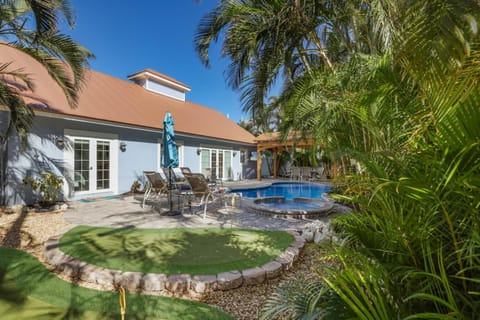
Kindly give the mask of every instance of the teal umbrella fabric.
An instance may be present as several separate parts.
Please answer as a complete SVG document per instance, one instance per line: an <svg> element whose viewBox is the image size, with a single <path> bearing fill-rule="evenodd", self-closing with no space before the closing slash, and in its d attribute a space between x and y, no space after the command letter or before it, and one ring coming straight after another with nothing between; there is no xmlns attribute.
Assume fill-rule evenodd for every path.
<svg viewBox="0 0 480 320"><path fill-rule="evenodd" d="M179 162L176 144L175 140L174 125L174 121L172 116L170 112L166 112L164 119L163 146L161 161L162 167L167 168L173 168L178 167Z"/></svg>
<svg viewBox="0 0 480 320"><path fill-rule="evenodd" d="M169 196L169 201L170 209L168 215L176 215L181 213L177 211L173 211L172 192L172 168L178 167L179 162L178 157L177 149L175 140L174 125L174 121L172 116L170 112L166 112L164 119L163 146L161 160L162 167L169 169L168 173L169 182L168 180Z"/></svg>

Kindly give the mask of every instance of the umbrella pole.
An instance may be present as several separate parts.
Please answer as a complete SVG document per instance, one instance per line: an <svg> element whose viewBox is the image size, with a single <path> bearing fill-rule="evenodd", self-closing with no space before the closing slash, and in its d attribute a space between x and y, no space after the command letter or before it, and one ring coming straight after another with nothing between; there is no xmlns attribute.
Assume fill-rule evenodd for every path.
<svg viewBox="0 0 480 320"><path fill-rule="evenodd" d="M172 170L170 166L169 169L169 201L170 209L170 213L172 213L173 209L172 194L171 196L172 189L172 185L171 170Z"/></svg>

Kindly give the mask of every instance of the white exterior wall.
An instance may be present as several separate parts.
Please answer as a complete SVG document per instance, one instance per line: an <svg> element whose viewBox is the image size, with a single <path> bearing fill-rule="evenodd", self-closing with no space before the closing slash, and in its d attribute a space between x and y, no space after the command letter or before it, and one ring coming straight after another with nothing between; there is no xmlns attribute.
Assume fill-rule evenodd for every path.
<svg viewBox="0 0 480 320"><path fill-rule="evenodd" d="M29 140L30 144L26 152L21 152L17 139L11 139L9 146L9 160L7 194L7 205L32 203L32 192L22 186L22 179L27 176L37 176L44 171L53 173L64 178L63 191L63 199L72 200L111 195L121 194L129 191L134 181L145 181L143 171L157 170L160 162L160 144L163 133L159 130L147 130L128 126L103 124L80 120L71 121L57 116L37 116L34 121ZM103 139L111 141L110 147L112 164L111 173L111 188L97 192L74 192L73 165L73 151L71 141L71 137L90 137L94 139ZM182 165L190 168L192 172L200 172L200 166L201 156L197 153L198 149L206 145L213 146L217 148L232 151L231 166L233 179L245 178L244 165L240 163L240 150L248 148L235 143L212 139L178 134L177 141L182 144L181 161ZM65 141L65 147L59 147L56 143L57 136ZM119 147L120 143L126 143L126 151L121 151Z"/></svg>
<svg viewBox="0 0 480 320"><path fill-rule="evenodd" d="M144 87L148 90L160 94L173 98L178 100L185 101L185 93L169 87L163 84L156 82L151 79L147 79Z"/></svg>

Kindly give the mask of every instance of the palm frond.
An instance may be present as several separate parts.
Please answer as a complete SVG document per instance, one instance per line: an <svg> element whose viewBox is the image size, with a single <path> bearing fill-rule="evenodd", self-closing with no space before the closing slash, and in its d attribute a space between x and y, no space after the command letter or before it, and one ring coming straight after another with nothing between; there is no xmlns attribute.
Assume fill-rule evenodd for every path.
<svg viewBox="0 0 480 320"><path fill-rule="evenodd" d="M11 70L10 71L12 62L8 62L10 63L1 63L0 66L0 75L5 76L9 76L19 80L23 81L23 85L24 83L28 89L32 91L35 89L35 85L31 78L29 74L27 74L23 68L19 68Z"/></svg>
<svg viewBox="0 0 480 320"><path fill-rule="evenodd" d="M265 320L272 319L326 319L324 320L333 319L346 318L350 315L336 295L326 285L326 284L318 279L307 279L300 277L296 277L284 281L279 285L274 293L264 303L259 313L259 319Z"/></svg>
<svg viewBox="0 0 480 320"><path fill-rule="evenodd" d="M62 89L71 107L76 107L78 100L78 92L85 79L84 77L86 60L94 56L89 51L74 42L67 36L59 34L54 34L47 37L43 37L37 38L38 42L36 47L26 46L18 42L14 44L16 49L24 52L35 59L42 64L50 75ZM65 62L58 58L66 59Z"/></svg>
<svg viewBox="0 0 480 320"><path fill-rule="evenodd" d="M420 2L410 1L404 15L402 33L396 40L396 56L404 68L405 72L408 73L420 83L440 83L445 82L447 76L456 70L459 64L463 64L470 53L471 41L476 32L476 25L475 20L472 16L472 12L479 12L480 4L476 1L453 1L434 0L426 2Z"/></svg>
<svg viewBox="0 0 480 320"><path fill-rule="evenodd" d="M357 319L371 320L374 319L398 319L401 315L400 305L398 299L394 294L388 275L381 265L377 263L373 259L357 254L349 250L348 259L345 259L345 252L337 254L343 266L342 270L330 269L326 269L327 275L324 280L335 293L339 295L348 307L355 315Z"/></svg>
<svg viewBox="0 0 480 320"><path fill-rule="evenodd" d="M9 120L7 128L3 138L3 142L7 141L8 137L15 133L19 136L23 148L25 148L27 144L28 133L33 120L34 114L33 110L27 105L20 94L20 92L11 86L0 81L0 105L8 106L9 112Z"/></svg>

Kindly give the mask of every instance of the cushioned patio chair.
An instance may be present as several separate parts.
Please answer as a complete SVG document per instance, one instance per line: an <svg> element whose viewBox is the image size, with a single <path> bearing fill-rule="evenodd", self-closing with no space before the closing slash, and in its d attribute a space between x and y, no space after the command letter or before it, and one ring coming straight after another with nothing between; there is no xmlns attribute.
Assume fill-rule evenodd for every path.
<svg viewBox="0 0 480 320"><path fill-rule="evenodd" d="M281 167L280 168L278 174L279 177L290 178L292 178L292 172L291 167L283 166Z"/></svg>
<svg viewBox="0 0 480 320"><path fill-rule="evenodd" d="M175 189L183 191L186 191L191 189L191 187L186 177L187 174L188 176L188 173L184 173L184 169L176 167L178 168L172 168L172 172L174 184Z"/></svg>
<svg viewBox="0 0 480 320"><path fill-rule="evenodd" d="M302 180L302 171L300 167L292 166L291 169L291 179L294 180Z"/></svg>
<svg viewBox="0 0 480 320"><path fill-rule="evenodd" d="M302 171L301 175L303 180L311 180L313 176L313 168L311 167L301 167L301 171Z"/></svg>
<svg viewBox="0 0 480 320"><path fill-rule="evenodd" d="M180 167L180 169L183 174L183 175L188 174L192 174L191 170L189 169L191 168L185 167Z"/></svg>
<svg viewBox="0 0 480 320"><path fill-rule="evenodd" d="M224 188L218 188L212 189L206 179L204 175L200 173L193 173L189 174L186 174L185 177L190 185L193 193L195 197L200 198L200 205L204 205L204 211L203 218L207 217L206 216L207 207L209 202L213 202L219 199L222 199L224 194L227 190Z"/></svg>
<svg viewBox="0 0 480 320"><path fill-rule="evenodd" d="M167 187L170 182L172 183L171 188L173 190L180 190L185 191L191 188L190 187L188 183L188 182L185 177L180 168L171 168L171 173L169 168L162 168L162 173L161 171L162 178L166 181Z"/></svg>
<svg viewBox="0 0 480 320"><path fill-rule="evenodd" d="M322 179L324 175L325 169L324 167L317 167L313 169L314 177L313 175L312 180L320 180Z"/></svg>
<svg viewBox="0 0 480 320"><path fill-rule="evenodd" d="M142 205L142 209L145 205L146 201L151 200L157 199L163 194L168 196L168 189L167 182L163 179L161 173L154 171L144 171L144 174L147 179L145 191L143 200Z"/></svg>

